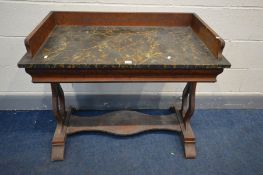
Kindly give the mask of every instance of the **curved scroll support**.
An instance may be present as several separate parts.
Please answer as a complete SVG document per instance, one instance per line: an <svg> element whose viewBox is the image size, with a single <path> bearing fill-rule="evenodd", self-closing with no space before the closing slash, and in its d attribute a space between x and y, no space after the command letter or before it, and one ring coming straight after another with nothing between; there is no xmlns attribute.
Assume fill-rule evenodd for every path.
<svg viewBox="0 0 263 175"><path fill-rule="evenodd" d="M57 83L51 83L52 99L52 109L54 114L56 118L57 124L62 125L63 121L63 120L60 109L59 108L59 107L64 105L64 104L62 100L59 95L59 86L61 86Z"/></svg>
<svg viewBox="0 0 263 175"><path fill-rule="evenodd" d="M183 120L184 124L185 124L190 121L191 118L194 112L195 108L195 96L196 86L196 82L188 82L183 92L181 112L182 112ZM183 112L186 110L186 113Z"/></svg>
<svg viewBox="0 0 263 175"><path fill-rule="evenodd" d="M52 102L53 112L55 116L57 123L56 129L52 140L52 150L51 159L54 160L62 160L64 159L64 155L66 136L66 126L65 124L67 120L65 108L65 103L64 94L62 89L59 83L51 83L52 97Z"/></svg>
<svg viewBox="0 0 263 175"><path fill-rule="evenodd" d="M184 89L182 97L182 103L181 110L177 112L177 114L179 117L180 124L182 132L184 145L185 151L185 157L188 158L194 158L196 157L195 140L195 136L193 132L190 124L190 120L194 112L195 108L195 96L196 86L196 82L188 82L185 88Z"/></svg>

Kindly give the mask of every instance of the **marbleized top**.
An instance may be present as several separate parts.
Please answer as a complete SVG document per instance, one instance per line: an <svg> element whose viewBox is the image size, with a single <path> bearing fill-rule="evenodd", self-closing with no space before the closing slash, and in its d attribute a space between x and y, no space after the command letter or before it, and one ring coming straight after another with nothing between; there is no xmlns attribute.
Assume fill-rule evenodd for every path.
<svg viewBox="0 0 263 175"><path fill-rule="evenodd" d="M77 26L56 26L49 36L47 40L32 59L27 53L18 64L19 67L28 68L140 68L147 69L151 68L166 69L187 68L198 69L221 68L230 67L230 63L224 58L218 60L192 30L191 27L127 27L109 26L105 27Z"/></svg>

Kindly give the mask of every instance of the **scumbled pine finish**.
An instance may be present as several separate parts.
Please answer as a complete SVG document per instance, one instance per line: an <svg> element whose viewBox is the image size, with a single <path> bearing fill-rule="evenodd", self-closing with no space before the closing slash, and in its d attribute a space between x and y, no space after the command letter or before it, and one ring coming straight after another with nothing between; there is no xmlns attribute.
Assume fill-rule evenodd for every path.
<svg viewBox="0 0 263 175"><path fill-rule="evenodd" d="M229 63L224 58L220 59L216 59L215 57L201 40L197 36L190 27L148 27L106 26L95 27L87 26L56 26L51 33L41 49L36 54L33 58L27 58L20 62L21 67L32 68L92 68L96 67L113 68L170 68L209 68L228 67Z"/></svg>

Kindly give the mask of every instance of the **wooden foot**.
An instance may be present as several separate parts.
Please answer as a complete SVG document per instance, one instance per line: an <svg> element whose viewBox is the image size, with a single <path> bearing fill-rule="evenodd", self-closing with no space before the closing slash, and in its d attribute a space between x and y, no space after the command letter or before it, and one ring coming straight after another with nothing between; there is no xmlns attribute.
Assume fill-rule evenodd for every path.
<svg viewBox="0 0 263 175"><path fill-rule="evenodd" d="M182 136L182 139L185 153L185 157L188 159L194 159L196 156L195 137L195 136L192 130L190 123L189 123L186 125L184 124L182 115L181 115L180 111L176 110L176 115L177 113L178 120L180 124Z"/></svg>
<svg viewBox="0 0 263 175"><path fill-rule="evenodd" d="M54 161L60 160L64 160L64 159L65 143L57 144L53 144L52 142L52 147L51 160Z"/></svg>
<svg viewBox="0 0 263 175"><path fill-rule="evenodd" d="M184 145L185 151L185 157L190 159L194 159L196 156L195 140L195 136L191 127L190 123L189 123L186 125L183 124L182 129L182 133Z"/></svg>
<svg viewBox="0 0 263 175"><path fill-rule="evenodd" d="M188 159L194 159L196 156L195 138L195 136L192 130L190 123L189 123L185 126L183 123L182 129L182 133L184 145L185 153L185 157Z"/></svg>
<svg viewBox="0 0 263 175"><path fill-rule="evenodd" d="M185 156L187 159L194 159L196 157L196 153L195 142L184 142Z"/></svg>
<svg viewBox="0 0 263 175"><path fill-rule="evenodd" d="M64 155L66 139L67 134L66 131L67 127L68 126L64 125L57 124L56 130L55 131L54 136L52 140L52 150L51 157L52 161L61 160L65 159L64 158Z"/></svg>

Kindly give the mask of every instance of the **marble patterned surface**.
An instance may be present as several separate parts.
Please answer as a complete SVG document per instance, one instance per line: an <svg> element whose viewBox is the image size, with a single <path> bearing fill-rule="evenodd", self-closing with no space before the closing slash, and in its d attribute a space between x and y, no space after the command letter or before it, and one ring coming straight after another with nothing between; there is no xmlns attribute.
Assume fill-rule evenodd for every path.
<svg viewBox="0 0 263 175"><path fill-rule="evenodd" d="M202 41L194 33L190 27L112 27L70 26L56 26L47 40L32 59L26 54L19 63L19 67L34 68L85 68L114 67L137 68L221 68L230 67L229 63L225 58L221 59L216 59Z"/></svg>

